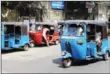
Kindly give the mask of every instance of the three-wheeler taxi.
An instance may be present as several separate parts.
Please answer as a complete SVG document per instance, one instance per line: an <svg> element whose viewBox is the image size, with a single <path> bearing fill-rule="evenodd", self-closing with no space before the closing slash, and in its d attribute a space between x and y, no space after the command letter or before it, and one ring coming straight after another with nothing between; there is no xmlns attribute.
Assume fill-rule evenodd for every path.
<svg viewBox="0 0 110 74"><path fill-rule="evenodd" d="M50 43L58 44L59 42L59 37L58 24L53 22L36 22L35 25L35 27L31 28L30 32L29 30L30 40L30 46L33 47L36 45L45 44L46 44L48 47Z"/></svg>
<svg viewBox="0 0 110 74"><path fill-rule="evenodd" d="M110 51L108 47L108 43L107 28L107 23L102 21L88 20L67 20L63 22L59 22L59 25L63 25L62 32L61 30L60 37L61 46L62 54L62 63L63 67L67 67L71 66L72 62L80 60L85 60L89 58L93 58L92 59L101 57L104 59L102 60L107 60L107 59L110 55ZM99 42L97 41L99 38Z"/></svg>
<svg viewBox="0 0 110 74"><path fill-rule="evenodd" d="M28 51L29 43L29 39L28 28L26 24L25 26L23 22L2 22L1 25L1 49L3 50L7 50L17 48L21 48L26 51L27 49Z"/></svg>

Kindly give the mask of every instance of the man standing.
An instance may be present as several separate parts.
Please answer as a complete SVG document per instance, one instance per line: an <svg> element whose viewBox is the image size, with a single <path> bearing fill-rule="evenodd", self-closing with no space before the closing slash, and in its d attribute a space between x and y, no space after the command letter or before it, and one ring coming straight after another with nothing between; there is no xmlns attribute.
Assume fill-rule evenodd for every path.
<svg viewBox="0 0 110 74"><path fill-rule="evenodd" d="M97 32L96 39L98 50L99 53L101 50L101 42L102 44L101 39L101 32L99 32L98 34Z"/></svg>
<svg viewBox="0 0 110 74"><path fill-rule="evenodd" d="M48 28L44 28L43 31L43 37L47 45L48 47L49 45L49 43L47 39L46 34L49 30Z"/></svg>

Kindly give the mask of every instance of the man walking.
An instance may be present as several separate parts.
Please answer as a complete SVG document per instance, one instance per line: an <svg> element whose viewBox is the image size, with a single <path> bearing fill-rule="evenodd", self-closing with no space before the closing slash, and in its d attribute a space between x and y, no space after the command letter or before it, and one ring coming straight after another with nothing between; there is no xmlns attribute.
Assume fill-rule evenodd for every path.
<svg viewBox="0 0 110 74"><path fill-rule="evenodd" d="M47 45L48 47L49 45L49 43L47 39L46 34L49 30L48 28L44 28L43 31L43 37Z"/></svg>

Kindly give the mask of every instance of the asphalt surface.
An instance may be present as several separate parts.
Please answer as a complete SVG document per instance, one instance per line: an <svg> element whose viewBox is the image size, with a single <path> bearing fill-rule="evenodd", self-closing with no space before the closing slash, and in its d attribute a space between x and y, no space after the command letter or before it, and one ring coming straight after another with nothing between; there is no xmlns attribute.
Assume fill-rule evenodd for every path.
<svg viewBox="0 0 110 74"><path fill-rule="evenodd" d="M96 60L84 61L73 65L69 68L62 68L61 63L61 58L60 60L61 54L60 45L52 45L49 47L44 47L46 46L40 47L42 46L32 48L31 47L29 51L14 50L8 51L7 51L3 53L2 54L2 73L110 73L110 58L106 61L100 60L102 59ZM110 44L110 37L109 39L109 46Z"/></svg>

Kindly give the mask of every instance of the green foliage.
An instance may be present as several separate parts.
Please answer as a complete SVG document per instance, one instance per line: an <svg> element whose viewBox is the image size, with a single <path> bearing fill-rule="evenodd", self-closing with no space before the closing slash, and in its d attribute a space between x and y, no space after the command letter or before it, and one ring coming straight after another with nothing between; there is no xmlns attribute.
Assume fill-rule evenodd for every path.
<svg viewBox="0 0 110 74"><path fill-rule="evenodd" d="M29 1L3 1L1 2L1 13L2 13L2 21L12 21L12 20L16 20L18 16L18 13L20 11L26 10L26 8L29 8L29 6L32 2L29 2ZM5 16L7 14L7 16ZM3 16L4 15L4 16Z"/></svg>
<svg viewBox="0 0 110 74"><path fill-rule="evenodd" d="M1 7L2 6L6 7L12 10L16 8L19 4L19 2L17 1L2 1L1 3Z"/></svg>
<svg viewBox="0 0 110 74"><path fill-rule="evenodd" d="M16 21L18 16L18 12L15 10L11 10L7 8L6 9L5 8L3 12L2 10L2 19L1 17L2 21ZM7 15L7 16L4 15L8 14ZM3 9L3 8L2 7L2 9ZM7 14L7 12L8 12L8 13Z"/></svg>
<svg viewBox="0 0 110 74"><path fill-rule="evenodd" d="M3 1L1 2L1 6L3 6L6 7L10 9L13 10L13 9L16 9L21 7L23 8L23 7L28 7L32 3L32 1ZM23 7L22 7L23 6Z"/></svg>
<svg viewBox="0 0 110 74"><path fill-rule="evenodd" d="M2 20L8 21L6 20L12 20L16 17L17 20L18 14L19 12L19 16L36 16L37 18L41 18L45 15L43 14L46 14L46 10L45 6L43 6L41 1L2 1L1 4L2 11L1 9L2 15L5 14L8 12L8 16L6 17L4 17L2 16ZM39 17L37 16L42 15ZM39 7L40 5L41 9ZM39 11L41 12L38 12Z"/></svg>

